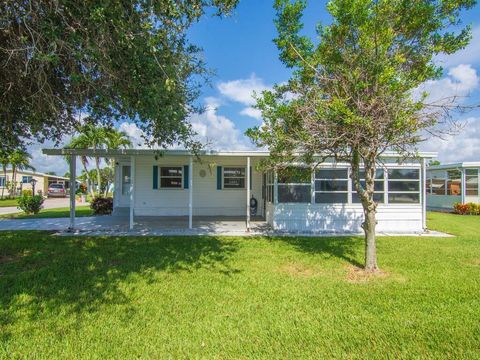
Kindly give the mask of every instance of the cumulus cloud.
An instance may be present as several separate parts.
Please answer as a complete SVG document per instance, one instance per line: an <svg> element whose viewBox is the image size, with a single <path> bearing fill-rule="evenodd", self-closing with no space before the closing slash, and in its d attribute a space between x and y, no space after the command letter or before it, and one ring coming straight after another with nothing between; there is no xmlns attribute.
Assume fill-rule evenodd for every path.
<svg viewBox="0 0 480 360"><path fill-rule="evenodd" d="M240 114L243 115L254 118L254 119L261 120L262 118L262 114L260 110L252 107L247 107L240 111Z"/></svg>
<svg viewBox="0 0 480 360"><path fill-rule="evenodd" d="M460 102L462 98L468 96L480 85L480 79L476 70L470 64L460 64L450 69L447 76L441 79L428 81L426 82L414 92L414 97L418 98L421 93L426 92L429 94L427 101L429 102L436 103L447 101L455 96L458 97Z"/></svg>
<svg viewBox="0 0 480 360"><path fill-rule="evenodd" d="M438 158L442 163L446 163L468 161L479 161L480 147L480 117L471 117L464 120L464 129L457 134L448 136L443 139L435 137L421 144L420 148L425 151L433 151L438 152Z"/></svg>
<svg viewBox="0 0 480 360"><path fill-rule="evenodd" d="M450 68L458 65L467 63L470 64L475 64L480 63L480 26L477 26L472 29L472 39L469 44L463 49L451 55L444 55L438 56L435 60L436 63L445 68Z"/></svg>

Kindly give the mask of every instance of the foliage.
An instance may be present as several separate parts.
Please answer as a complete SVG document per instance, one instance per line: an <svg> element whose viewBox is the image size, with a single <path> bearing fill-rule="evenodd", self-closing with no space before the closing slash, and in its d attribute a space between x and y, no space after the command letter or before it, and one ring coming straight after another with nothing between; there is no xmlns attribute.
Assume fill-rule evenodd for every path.
<svg viewBox="0 0 480 360"><path fill-rule="evenodd" d="M271 155L265 166L278 167L290 162L315 164L328 156L352 166L351 178L362 204L365 216L363 224L366 244L366 270L377 269L375 251L376 204L373 199L375 169L380 162L380 155L388 150L396 150L402 155L414 153L423 132L432 132L445 114L450 114L451 98L447 104L426 104L426 93L416 98L411 94L420 85L441 75L441 69L432 60L438 54L451 54L464 47L470 39L470 27L460 28L457 34L449 30L450 26L460 25L460 11L471 8L476 2L472 0L421 1L407 2L400 0L333 0L328 2L327 9L333 18L329 26L318 26L318 42L302 34L302 14L306 6L306 0L275 0L277 35L275 41L280 51L280 58L286 66L293 68L293 75L287 83L275 86L273 90L264 92L258 99L257 106L261 111L264 122L262 126L247 130L247 134L260 146L269 148ZM360 168L365 167L365 186L360 181Z"/></svg>
<svg viewBox="0 0 480 360"><path fill-rule="evenodd" d="M471 202L465 204L459 203L455 203L453 209L454 207L454 211L456 214L465 215L480 215L480 204L479 204Z"/></svg>
<svg viewBox="0 0 480 360"><path fill-rule="evenodd" d="M90 202L90 207L93 211L95 216L96 215L109 215L112 213L113 209L113 198L109 197L105 197L97 196Z"/></svg>
<svg viewBox="0 0 480 360"><path fill-rule="evenodd" d="M33 195L21 194L23 195L19 197L18 202L18 208L25 212L25 214L29 215L30 214L38 214L39 212L43 207L44 198L40 195Z"/></svg>
<svg viewBox="0 0 480 360"><path fill-rule="evenodd" d="M408 359L413 357L425 359L478 359L480 344L478 333L480 239L477 218L429 212L429 228L452 232L458 236L449 238L379 237L379 259L386 272L383 276L361 279L352 275L353 263L362 261L363 243L361 237L250 237L247 242L243 237L57 236L41 232L3 232L0 238L1 269L0 284L0 316L3 334L0 358L64 358L86 359L95 358L135 358L158 359L169 358L240 359Z"/></svg>
<svg viewBox="0 0 480 360"><path fill-rule="evenodd" d="M87 185L85 183L81 183L78 187L76 191L76 194L80 194L83 195L87 193Z"/></svg>
<svg viewBox="0 0 480 360"><path fill-rule="evenodd" d="M22 192L22 196L33 196L33 190L31 189L23 189Z"/></svg>
<svg viewBox="0 0 480 360"><path fill-rule="evenodd" d="M0 13L2 17L2 29L0 33L0 94L0 126L2 130L0 141L4 147L16 147L27 139L35 138L41 141L47 138L59 141L64 134L71 132L81 121L81 113L87 112L95 118L96 124L109 123L127 117L152 138L152 142L167 146L177 142L190 144L191 127L187 121L188 115L195 111L195 104L200 83L197 78L208 74L199 47L188 43L187 30L207 12L217 15L227 14L236 6L237 0L173 0L151 1L136 0L119 2L61 0L57 1L39 0L26 3L22 0L5 0L0 2Z"/></svg>
<svg viewBox="0 0 480 360"><path fill-rule="evenodd" d="M437 160L431 160L428 162L428 166L436 166L441 165L441 162Z"/></svg>

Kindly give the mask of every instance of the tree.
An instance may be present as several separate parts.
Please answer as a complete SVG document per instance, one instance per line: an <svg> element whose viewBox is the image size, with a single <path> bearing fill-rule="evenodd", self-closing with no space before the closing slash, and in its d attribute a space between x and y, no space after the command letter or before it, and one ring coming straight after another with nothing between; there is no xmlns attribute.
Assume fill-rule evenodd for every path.
<svg viewBox="0 0 480 360"><path fill-rule="evenodd" d="M436 166L441 165L440 161L436 160L431 160L428 162L428 166Z"/></svg>
<svg viewBox="0 0 480 360"><path fill-rule="evenodd" d="M202 59L200 49L187 40L187 30L206 13L220 16L230 12L239 0L152 0L111 1L39 0L34 1L14 0L2 0L0 4L1 23L0 34L0 121L0 141L5 148L15 148L31 139L40 140L51 139L59 141L65 133L72 133L81 123L82 113L90 114L97 124L111 124L116 120L128 118L135 123L148 135L149 142L165 146L180 142L191 148L198 145L191 137L193 131L186 118L197 110L195 103L201 83L198 79L209 74Z"/></svg>
<svg viewBox="0 0 480 360"><path fill-rule="evenodd" d="M127 133L123 131L120 131L114 128L106 128L105 131L105 145L107 149L112 150L116 150L124 148L129 148L133 145ZM110 167L109 172L109 176L102 176L107 180L105 188L105 195L106 197L109 189L109 184L113 182L113 177L115 165L115 159L111 158L106 160ZM108 171L106 168L104 171Z"/></svg>
<svg viewBox="0 0 480 360"><path fill-rule="evenodd" d="M2 166L2 170L4 178L4 184L2 187L2 191L1 196L2 200L4 197L4 193L5 189L7 186L7 168L9 164L10 158L9 159L9 154L6 150L2 149L0 149L0 165Z"/></svg>
<svg viewBox="0 0 480 360"><path fill-rule="evenodd" d="M12 168L12 187L11 191L13 196L15 196L17 183L16 179L18 170L27 170L25 169L36 170L30 164L31 155L24 150L20 149L16 149L10 154L9 158L9 162Z"/></svg>
<svg viewBox="0 0 480 360"><path fill-rule="evenodd" d="M470 39L470 27L461 28L457 33L449 31L449 27L460 23L460 11L473 7L476 1L462 0L427 1L383 0L331 0L327 6L333 22L328 26L318 26L318 44L301 34L302 26L301 18L306 5L305 1L276 0L275 6L277 13L276 24L279 36L275 39L283 63L294 70L291 80L259 96L257 106L262 112L264 124L246 132L260 146L268 146L271 154L267 165L276 166L288 162L301 162L312 165L328 156L351 165L351 178L362 204L364 215L363 228L365 235L365 270L378 271L375 237L377 203L373 200L375 172L381 154L387 150L394 150L402 154L414 154L425 130L433 132L436 126L446 120L445 114L449 114L458 106L451 100L429 105L425 93L416 99L412 94L424 81L440 78L442 71L433 61L434 56L441 53L450 54L464 47ZM359 173L364 170L365 184L361 183Z"/></svg>

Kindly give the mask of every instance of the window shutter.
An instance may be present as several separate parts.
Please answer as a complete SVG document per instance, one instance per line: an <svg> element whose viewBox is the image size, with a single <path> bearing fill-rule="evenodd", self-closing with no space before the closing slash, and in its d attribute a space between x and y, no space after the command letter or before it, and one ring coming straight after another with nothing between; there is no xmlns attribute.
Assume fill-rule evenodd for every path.
<svg viewBox="0 0 480 360"><path fill-rule="evenodd" d="M184 165L183 169L184 175L184 189L189 189L189 167L188 165Z"/></svg>
<svg viewBox="0 0 480 360"><path fill-rule="evenodd" d="M158 166L153 166L153 189L158 189L158 177L159 173L158 170Z"/></svg>
<svg viewBox="0 0 480 360"><path fill-rule="evenodd" d="M221 166L217 166L217 190L221 190L222 188L222 168Z"/></svg>
<svg viewBox="0 0 480 360"><path fill-rule="evenodd" d="M249 176L250 190L252 190L252 167L250 167Z"/></svg>

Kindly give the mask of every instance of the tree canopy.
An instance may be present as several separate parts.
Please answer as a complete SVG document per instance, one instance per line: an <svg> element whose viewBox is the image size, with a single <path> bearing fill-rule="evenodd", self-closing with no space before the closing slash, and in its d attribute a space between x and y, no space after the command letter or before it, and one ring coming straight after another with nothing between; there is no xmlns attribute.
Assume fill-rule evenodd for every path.
<svg viewBox="0 0 480 360"><path fill-rule="evenodd" d="M145 133L151 143L166 146L176 143L193 146L192 131L187 119L188 115L197 110L195 104L199 88L199 76L206 76L208 71L200 55L200 49L188 41L186 32L190 26L206 13L217 15L228 14L236 5L238 0L143 0L121 1L88 0L84 1L68 0L51 1L5 0L0 3L0 125L2 129L0 140L4 148L21 146L30 139L40 140L49 139L60 140L63 135L79 126L82 114L87 113L98 123L110 124L116 120L127 118L136 123Z"/></svg>
<svg viewBox="0 0 480 360"><path fill-rule="evenodd" d="M333 18L329 26L318 26L318 42L302 34L302 16L307 4L301 0L275 0L277 35L275 41L280 51L280 58L286 66L293 69L293 75L287 83L278 85L271 91L266 91L258 100L257 106L262 112L264 125L249 130L247 134L259 145L268 147L271 152L270 165L277 167L289 162L315 163L325 156L351 164L351 180L361 200L365 216L363 226L366 236L366 267L370 270L377 269L375 246L376 203L373 199L375 170L380 161L380 155L388 150L395 150L402 154L414 154L424 131L431 131L456 107L453 101L431 104L426 101L427 93L415 98L414 91L425 81L439 78L443 71L433 60L438 53L451 54L464 47L470 39L470 26L461 27L461 11L470 8L476 3L472 0L418 1L410 0L331 0L326 7ZM365 184L361 182L360 173L364 169Z"/></svg>

